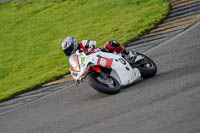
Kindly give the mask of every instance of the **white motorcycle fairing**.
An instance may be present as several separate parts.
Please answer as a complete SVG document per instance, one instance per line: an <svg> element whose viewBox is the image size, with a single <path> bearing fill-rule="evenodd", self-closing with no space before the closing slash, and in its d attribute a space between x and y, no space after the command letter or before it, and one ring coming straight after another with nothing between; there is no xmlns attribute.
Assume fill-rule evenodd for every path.
<svg viewBox="0 0 200 133"><path fill-rule="evenodd" d="M142 76L138 68L132 68L128 62L123 58L121 54L108 53L106 52L98 51L88 55L87 56L84 52L80 53L77 52L69 57L69 62L71 66L70 70L72 75L75 80L79 80L80 81L87 76L87 75L90 71L91 67L101 67L110 68L111 70L110 76L111 76L117 80L119 82L120 86L125 86L131 84Z"/></svg>

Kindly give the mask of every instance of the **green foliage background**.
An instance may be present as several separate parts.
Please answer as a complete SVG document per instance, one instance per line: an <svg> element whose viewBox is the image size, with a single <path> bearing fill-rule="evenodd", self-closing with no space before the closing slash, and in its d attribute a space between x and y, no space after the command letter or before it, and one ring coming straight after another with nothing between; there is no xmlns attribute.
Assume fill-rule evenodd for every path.
<svg viewBox="0 0 200 133"><path fill-rule="evenodd" d="M133 39L139 36L155 26L159 21L165 17L169 9L167 0L25 0L21 2L12 2L5 4L0 4L0 100L10 97L19 92L25 91L36 86L52 80L57 77L64 75L68 72L67 65L67 59L61 49L61 43L64 38L70 35L75 36L80 41L83 39L97 40L99 46L103 46L106 41L113 39L117 40L121 43L124 44Z"/></svg>

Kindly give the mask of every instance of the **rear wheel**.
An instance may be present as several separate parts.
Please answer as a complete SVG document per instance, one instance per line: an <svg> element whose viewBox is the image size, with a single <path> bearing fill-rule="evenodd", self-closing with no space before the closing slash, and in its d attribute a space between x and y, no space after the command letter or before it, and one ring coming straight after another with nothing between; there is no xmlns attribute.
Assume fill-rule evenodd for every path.
<svg viewBox="0 0 200 133"><path fill-rule="evenodd" d="M96 90L102 93L109 94L115 94L120 92L120 85L116 79L108 75L106 75L106 78L100 75L100 74L96 72L92 72L88 74L86 78L87 81L90 86Z"/></svg>
<svg viewBox="0 0 200 133"><path fill-rule="evenodd" d="M157 72L157 67L154 61L148 57L140 53L137 53L137 55L141 55L143 58L144 56L144 58L135 63L135 64L140 71L142 79L143 78L149 78L155 76Z"/></svg>

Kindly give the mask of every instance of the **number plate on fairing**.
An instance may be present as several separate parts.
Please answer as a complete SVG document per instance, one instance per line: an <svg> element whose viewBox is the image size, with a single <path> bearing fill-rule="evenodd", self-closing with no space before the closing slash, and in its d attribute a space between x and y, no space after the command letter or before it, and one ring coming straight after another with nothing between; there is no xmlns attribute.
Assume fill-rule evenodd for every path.
<svg viewBox="0 0 200 133"><path fill-rule="evenodd" d="M97 63L97 65L102 66L107 68L111 68L111 67L113 60L114 59L104 58L98 58Z"/></svg>

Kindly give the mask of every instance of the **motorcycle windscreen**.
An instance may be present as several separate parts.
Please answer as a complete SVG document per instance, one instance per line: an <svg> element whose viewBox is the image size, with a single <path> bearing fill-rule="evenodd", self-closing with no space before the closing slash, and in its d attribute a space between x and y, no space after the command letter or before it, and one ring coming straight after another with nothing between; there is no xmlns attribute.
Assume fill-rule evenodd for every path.
<svg viewBox="0 0 200 133"><path fill-rule="evenodd" d="M78 57L76 54L72 54L74 55L71 55L69 59L70 71L79 72L80 72L80 68L79 64Z"/></svg>

